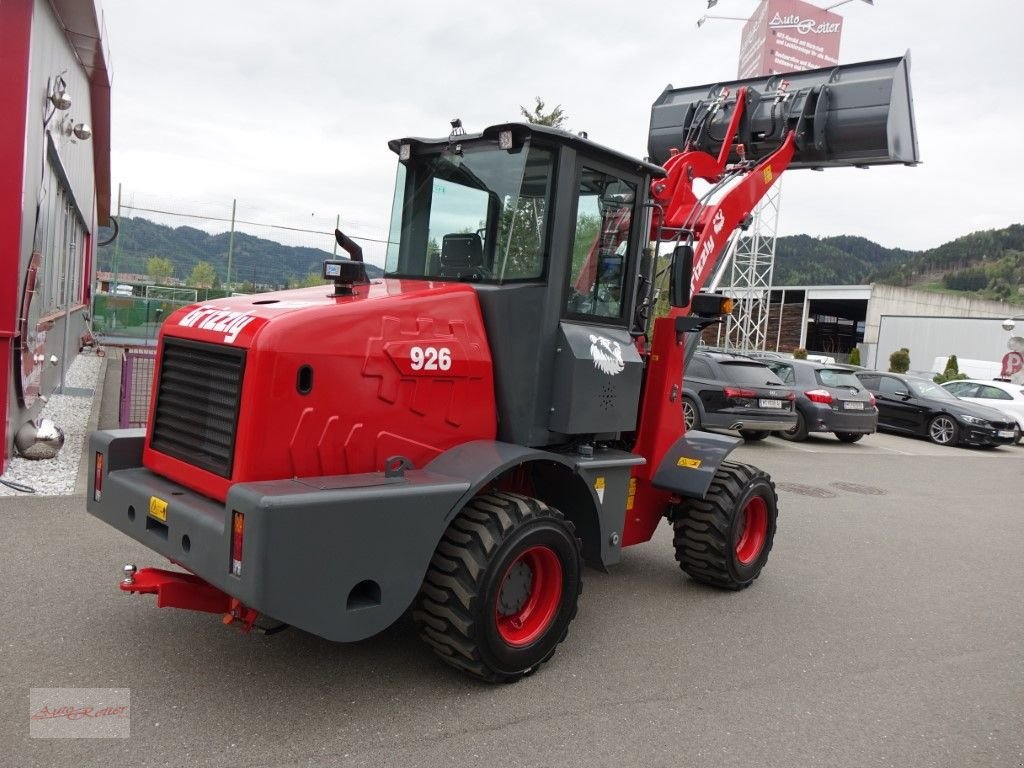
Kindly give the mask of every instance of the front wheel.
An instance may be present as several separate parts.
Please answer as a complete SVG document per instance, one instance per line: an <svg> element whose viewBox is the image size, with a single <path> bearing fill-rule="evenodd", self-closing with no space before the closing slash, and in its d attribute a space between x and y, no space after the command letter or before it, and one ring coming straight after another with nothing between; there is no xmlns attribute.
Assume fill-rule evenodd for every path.
<svg viewBox="0 0 1024 768"><path fill-rule="evenodd" d="M1018 445L1021 443L1022 435L1021 429L1019 425L1015 425L1014 428L1013 444Z"/></svg>
<svg viewBox="0 0 1024 768"><path fill-rule="evenodd" d="M931 441L940 445L953 445L957 443L958 439L959 428L957 423L953 417L945 414L941 414L934 417L929 424L928 429L928 436Z"/></svg>
<svg viewBox="0 0 1024 768"><path fill-rule="evenodd" d="M673 514L675 556L682 570L700 582L720 588L738 590L748 587L761 573L772 547L777 524L778 502L774 484L766 473L750 465L725 461L716 472L704 500L686 499Z"/></svg>
<svg viewBox="0 0 1024 768"><path fill-rule="evenodd" d="M513 682L549 659L563 640L575 615L582 585L580 547L572 525L560 513L537 499L510 493L493 493L473 498L449 526L432 559L413 613L423 638L446 663L488 682Z"/></svg>

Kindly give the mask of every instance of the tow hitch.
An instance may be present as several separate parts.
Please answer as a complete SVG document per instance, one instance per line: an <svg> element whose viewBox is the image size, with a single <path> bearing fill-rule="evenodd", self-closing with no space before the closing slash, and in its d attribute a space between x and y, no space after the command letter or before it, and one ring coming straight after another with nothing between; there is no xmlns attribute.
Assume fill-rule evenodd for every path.
<svg viewBox="0 0 1024 768"><path fill-rule="evenodd" d="M157 594L157 607L168 607L222 614L222 622L226 625L236 624L241 631L248 632L254 629L265 634L274 634L290 626L282 623L272 627L265 627L257 624L259 613L195 575L186 573L155 568L137 569L134 564L126 564L122 569L124 576L119 585L121 590L130 593Z"/></svg>

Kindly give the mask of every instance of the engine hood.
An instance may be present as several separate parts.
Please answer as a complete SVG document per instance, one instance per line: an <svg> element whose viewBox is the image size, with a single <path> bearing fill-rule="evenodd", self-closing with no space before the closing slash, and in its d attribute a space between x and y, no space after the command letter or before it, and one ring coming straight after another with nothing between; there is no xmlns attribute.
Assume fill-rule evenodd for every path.
<svg viewBox="0 0 1024 768"><path fill-rule="evenodd" d="M226 297L184 307L171 315L161 328L161 337L168 335L206 342L249 348L259 336L295 331L299 327L313 334L319 324L344 322L344 317L387 311L387 304L399 305L407 301L430 297L439 299L456 294L472 294L473 290L468 284L414 280L376 279L368 283L354 286L353 296L333 296L333 286L326 284L320 286L253 295Z"/></svg>

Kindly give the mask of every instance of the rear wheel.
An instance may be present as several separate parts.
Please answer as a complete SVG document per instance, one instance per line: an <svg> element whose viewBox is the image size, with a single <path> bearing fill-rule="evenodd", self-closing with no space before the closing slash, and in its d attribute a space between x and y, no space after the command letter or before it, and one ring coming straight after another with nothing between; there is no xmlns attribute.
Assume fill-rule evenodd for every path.
<svg viewBox="0 0 1024 768"><path fill-rule="evenodd" d="M723 462L713 479L704 500L687 499L679 506L673 518L675 556L682 570L697 580L715 587L737 590L746 588L760 575L772 547L777 524L778 506L774 484L766 473L752 466L734 462Z"/></svg>
<svg viewBox="0 0 1024 768"><path fill-rule="evenodd" d="M791 441L803 441L807 439L808 435L808 431L805 418L801 412L796 410L797 420L793 428L789 430L775 433L783 439Z"/></svg>
<svg viewBox="0 0 1024 768"><path fill-rule="evenodd" d="M745 441L751 442L763 440L769 436L770 431L762 430L739 430L739 434L743 437Z"/></svg>
<svg viewBox="0 0 1024 768"><path fill-rule="evenodd" d="M695 402L689 396L683 396L682 401L683 419L685 430L688 431L701 428L701 423L699 409Z"/></svg>
<svg viewBox="0 0 1024 768"><path fill-rule="evenodd" d="M928 436L931 441L940 445L953 445L957 443L959 434L959 428L957 423L954 418L945 414L940 414L933 418L929 424L928 429Z"/></svg>
<svg viewBox="0 0 1024 768"><path fill-rule="evenodd" d="M512 493L496 493L474 497L450 524L433 557L413 613L423 638L446 663L488 682L513 682L549 659L564 638L575 615L582 585L580 547L572 525L557 511L538 500Z"/></svg>
<svg viewBox="0 0 1024 768"><path fill-rule="evenodd" d="M847 443L853 443L858 441L863 438L863 433L836 432L835 435L840 442Z"/></svg>

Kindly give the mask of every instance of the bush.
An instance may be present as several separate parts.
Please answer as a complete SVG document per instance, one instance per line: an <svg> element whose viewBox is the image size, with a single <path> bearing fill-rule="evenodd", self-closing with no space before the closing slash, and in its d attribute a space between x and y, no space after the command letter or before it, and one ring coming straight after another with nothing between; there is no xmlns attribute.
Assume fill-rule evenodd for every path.
<svg viewBox="0 0 1024 768"><path fill-rule="evenodd" d="M950 381L967 379L968 376L959 372L956 355L950 355L948 359L943 373L937 374L932 378L934 382L940 384Z"/></svg>
<svg viewBox="0 0 1024 768"><path fill-rule="evenodd" d="M860 366L861 362L859 348L855 346L850 352L848 360L848 364Z"/></svg>
<svg viewBox="0 0 1024 768"><path fill-rule="evenodd" d="M797 348L792 351L794 359L807 359L807 350L804 348Z"/></svg>
<svg viewBox="0 0 1024 768"><path fill-rule="evenodd" d="M906 373L910 367L910 357L908 348L901 348L891 354L889 360L890 364L889 368L889 372L900 373Z"/></svg>

